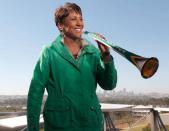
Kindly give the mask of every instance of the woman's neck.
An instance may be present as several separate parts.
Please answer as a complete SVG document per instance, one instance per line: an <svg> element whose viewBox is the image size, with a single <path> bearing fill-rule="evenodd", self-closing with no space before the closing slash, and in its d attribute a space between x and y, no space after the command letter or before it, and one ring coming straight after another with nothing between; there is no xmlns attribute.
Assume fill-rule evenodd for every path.
<svg viewBox="0 0 169 131"><path fill-rule="evenodd" d="M63 37L63 41L66 46L68 47L72 47L76 48L81 47L82 41L82 39L72 39L67 37Z"/></svg>
<svg viewBox="0 0 169 131"><path fill-rule="evenodd" d="M63 37L63 42L64 44L72 55L73 57L77 56L82 47L82 40L80 39L75 39L77 40L66 38L68 37Z"/></svg>

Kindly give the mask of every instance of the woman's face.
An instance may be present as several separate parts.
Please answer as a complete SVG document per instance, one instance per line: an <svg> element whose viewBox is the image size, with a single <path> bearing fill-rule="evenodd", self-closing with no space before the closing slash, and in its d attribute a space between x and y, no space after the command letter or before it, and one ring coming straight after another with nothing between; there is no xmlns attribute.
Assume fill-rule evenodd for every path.
<svg viewBox="0 0 169 131"><path fill-rule="evenodd" d="M78 13L77 13L74 11L73 11L63 20L65 21L61 24L63 31L63 32L66 38L67 37L68 37L72 39L77 39L81 38L82 32L83 34L83 29L84 25L82 16Z"/></svg>

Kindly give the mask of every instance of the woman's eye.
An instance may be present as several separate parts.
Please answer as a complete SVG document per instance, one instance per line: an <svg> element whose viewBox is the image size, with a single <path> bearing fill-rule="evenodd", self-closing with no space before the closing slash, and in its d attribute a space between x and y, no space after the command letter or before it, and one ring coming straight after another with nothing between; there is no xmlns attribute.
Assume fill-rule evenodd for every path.
<svg viewBox="0 0 169 131"><path fill-rule="evenodd" d="M76 20L76 18L71 18L71 20Z"/></svg>
<svg viewBox="0 0 169 131"><path fill-rule="evenodd" d="M74 21L78 20L83 21L83 18L72 18L69 20Z"/></svg>

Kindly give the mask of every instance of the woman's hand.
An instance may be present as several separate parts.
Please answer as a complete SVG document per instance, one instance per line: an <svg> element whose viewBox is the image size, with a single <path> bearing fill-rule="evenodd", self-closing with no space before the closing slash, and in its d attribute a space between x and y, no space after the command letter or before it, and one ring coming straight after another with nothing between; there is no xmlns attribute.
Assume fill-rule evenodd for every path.
<svg viewBox="0 0 169 131"><path fill-rule="evenodd" d="M111 61L110 50L109 52L109 47L108 47L100 42L96 40L95 40L97 43L99 48L102 55L102 60L106 63L110 62ZM95 34L103 39L106 39L104 36L97 33L95 33Z"/></svg>
<svg viewBox="0 0 169 131"><path fill-rule="evenodd" d="M109 53L109 48L100 42L96 40L97 43L100 50L102 54L107 53ZM102 37L101 38L106 40L106 39L103 35L96 33L95 33L98 37Z"/></svg>

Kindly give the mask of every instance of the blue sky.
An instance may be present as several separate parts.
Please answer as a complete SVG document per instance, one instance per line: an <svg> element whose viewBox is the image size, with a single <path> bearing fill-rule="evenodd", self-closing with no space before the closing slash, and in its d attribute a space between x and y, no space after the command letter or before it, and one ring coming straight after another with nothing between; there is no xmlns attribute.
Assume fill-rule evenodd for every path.
<svg viewBox="0 0 169 131"><path fill-rule="evenodd" d="M54 22L54 13L55 9L66 2L75 2L82 8L85 25L85 29L93 32L97 32L104 35L107 39L109 41L125 49L145 57L158 57L160 64L158 71L152 78L146 79L142 78L139 71L129 62L118 54L113 51L110 53L113 55L118 74L118 83L115 90L120 90L125 88L129 91L133 91L137 93L155 92L168 93L169 91L169 59L168 61L169 53L169 7L168 9L169 1L167 0L98 0L86 0L82 1L74 0L67 1L63 0L50 0L46 1L36 0L37 1L31 0L28 1L24 0L7 0L3 1L0 1L0 75L0 94L27 94L34 67L39 55L41 49L43 45L51 43L59 33Z"/></svg>

